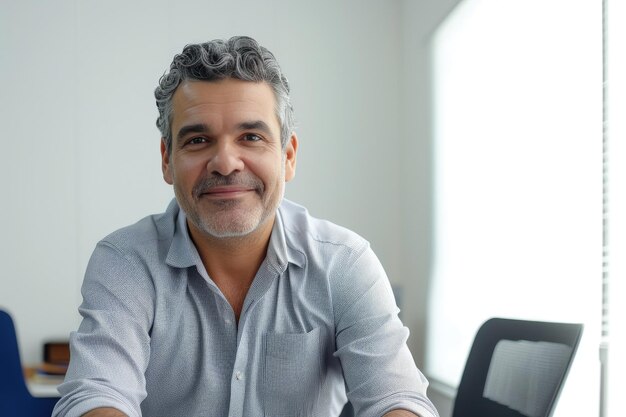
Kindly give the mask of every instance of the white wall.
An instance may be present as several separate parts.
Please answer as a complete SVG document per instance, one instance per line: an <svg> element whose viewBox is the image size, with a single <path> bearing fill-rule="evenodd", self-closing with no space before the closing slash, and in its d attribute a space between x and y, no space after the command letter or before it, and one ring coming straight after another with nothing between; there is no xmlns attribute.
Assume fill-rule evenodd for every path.
<svg viewBox="0 0 626 417"><path fill-rule="evenodd" d="M423 338L425 334L427 297L432 264L433 175L431 119L431 99L430 36L438 25L460 0L447 0L427 1L403 0L401 14L402 40L402 51L401 72L402 86L400 98L402 135L403 139L399 144L402 157L400 177L401 190L400 199L402 225L401 244L403 262L401 266L406 297L412 300L404 304L404 319L412 333L409 344L418 365L423 366L425 344Z"/></svg>
<svg viewBox="0 0 626 417"><path fill-rule="evenodd" d="M394 283L399 284L421 272L403 258L415 252L401 246L416 242L404 226L402 202L414 192L401 189L412 184L400 180L406 173L403 167L407 129L402 121L403 59L402 2L370 0L298 2L282 0L226 2L208 1L147 1L141 2L60 0L53 2L33 1L3 2L0 6L0 76L5 82L0 98L0 112L4 157L1 174L5 184L2 203L0 261L4 268L0 283L0 307L8 309L16 319L23 362L39 362L42 341L51 338L64 338L77 326L82 274L95 243L105 235L148 214L162 211L173 194L161 179L156 112L152 92L159 76L164 72L173 56L187 43L248 33L276 54L291 82L300 143L297 179L288 186L287 196L308 206L311 212L356 230L371 241ZM419 293L419 280L405 286ZM425 242L421 237L415 251L420 251ZM422 199L410 197L418 207Z"/></svg>

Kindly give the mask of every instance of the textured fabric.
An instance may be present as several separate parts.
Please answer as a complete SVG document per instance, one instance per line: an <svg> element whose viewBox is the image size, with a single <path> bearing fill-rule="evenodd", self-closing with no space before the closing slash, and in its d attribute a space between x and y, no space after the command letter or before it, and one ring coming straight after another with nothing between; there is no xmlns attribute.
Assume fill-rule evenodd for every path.
<svg viewBox="0 0 626 417"><path fill-rule="evenodd" d="M283 417L337 417L348 396L358 416L377 417L394 408L408 409L424 417L437 415L425 394L428 383L416 367L406 344L408 330L402 325L386 274L365 240L342 227L310 217L305 209L286 200L279 207L266 256L246 297L238 325L229 303L207 274L187 231L185 217L174 200L163 214L150 216L99 241L88 266L82 289L83 302L79 309L84 321L71 336L71 362L66 379L59 389L63 396L52 415L76 417L95 407L115 407L131 417L260 416Z"/></svg>

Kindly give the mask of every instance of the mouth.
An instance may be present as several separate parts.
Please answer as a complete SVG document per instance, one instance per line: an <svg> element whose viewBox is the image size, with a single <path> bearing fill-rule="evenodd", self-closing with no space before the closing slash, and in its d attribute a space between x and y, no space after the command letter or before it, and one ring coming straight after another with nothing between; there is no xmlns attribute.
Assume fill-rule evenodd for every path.
<svg viewBox="0 0 626 417"><path fill-rule="evenodd" d="M235 201L240 198L243 198L252 194L256 194L260 197L263 193L264 188L261 180L250 174L245 174L241 173L236 175L232 174L228 176L217 176L217 175L200 178L194 186L192 190L192 194L195 199L200 199L217 202L220 201Z"/></svg>
<svg viewBox="0 0 626 417"><path fill-rule="evenodd" d="M257 192L254 188L238 186L219 186L217 187L213 187L203 191L199 195L200 198L205 197L213 199L229 199L238 198L252 192Z"/></svg>

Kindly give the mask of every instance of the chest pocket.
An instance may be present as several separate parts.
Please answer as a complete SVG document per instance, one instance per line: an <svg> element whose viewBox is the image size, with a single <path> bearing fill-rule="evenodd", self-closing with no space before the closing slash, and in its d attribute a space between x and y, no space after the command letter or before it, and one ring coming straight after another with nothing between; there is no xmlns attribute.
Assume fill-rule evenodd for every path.
<svg viewBox="0 0 626 417"><path fill-rule="evenodd" d="M290 333L270 333L265 335L264 403L265 417L309 417L319 395L321 380L320 350L319 329L315 328L311 332L298 334Z"/></svg>

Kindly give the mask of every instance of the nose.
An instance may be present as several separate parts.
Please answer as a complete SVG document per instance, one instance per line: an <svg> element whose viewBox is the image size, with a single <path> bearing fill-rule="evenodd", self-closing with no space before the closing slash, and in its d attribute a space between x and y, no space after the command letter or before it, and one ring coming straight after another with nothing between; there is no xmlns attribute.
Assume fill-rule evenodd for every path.
<svg viewBox="0 0 626 417"><path fill-rule="evenodd" d="M236 145L225 141L224 141L216 145L215 152L207 164L207 170L214 174L218 174L223 176L227 176L235 172L244 170L244 164L239 151Z"/></svg>

